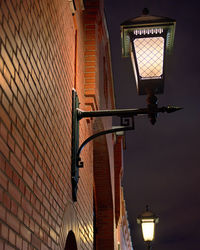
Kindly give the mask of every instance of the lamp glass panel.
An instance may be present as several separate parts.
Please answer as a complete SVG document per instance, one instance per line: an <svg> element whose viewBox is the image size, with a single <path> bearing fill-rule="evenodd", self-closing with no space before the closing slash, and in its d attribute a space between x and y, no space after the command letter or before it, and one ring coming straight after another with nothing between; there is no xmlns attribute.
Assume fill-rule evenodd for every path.
<svg viewBox="0 0 200 250"><path fill-rule="evenodd" d="M157 37L153 37L137 38L133 41L135 49L138 66L139 74L141 78L148 79L159 79L162 77L163 73L164 50L164 38L160 36Z"/></svg>
<svg viewBox="0 0 200 250"><path fill-rule="evenodd" d="M145 219L147 220L142 220L142 229L144 241L152 241L154 239L154 235L155 225L154 220L150 219Z"/></svg>

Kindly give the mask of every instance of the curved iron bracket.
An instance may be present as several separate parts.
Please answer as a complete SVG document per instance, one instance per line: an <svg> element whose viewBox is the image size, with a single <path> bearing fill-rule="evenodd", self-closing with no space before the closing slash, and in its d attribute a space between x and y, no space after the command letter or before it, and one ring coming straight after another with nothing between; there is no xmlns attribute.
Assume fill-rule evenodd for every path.
<svg viewBox="0 0 200 250"><path fill-rule="evenodd" d="M134 115L130 114L124 114L124 116L123 117L121 113L120 116L120 124L121 126L114 127L111 129L103 131L101 131L89 137L79 146L79 120L85 117L93 117L96 115L90 113L84 112L79 109L79 102L77 94L75 90L73 90L72 93L72 148L71 146L72 154L71 174L72 186L72 195L73 201L77 201L77 195L79 176L79 168L83 168L84 164L81 160L81 159L80 155L82 150L89 142L98 137L107 134L114 133L122 131L134 130ZM105 111L107 115L100 115L96 113L97 116L108 116L107 111Z"/></svg>
<svg viewBox="0 0 200 250"><path fill-rule="evenodd" d="M128 121L126 126L120 126L114 127L111 129L99 132L89 137L82 143L77 152L77 155L78 161L77 165L79 168L83 167L83 162L81 161L80 154L82 150L85 146L88 143L92 140L100 136L107 134L114 133L122 131L134 130L134 118L133 116L131 117L126 117L126 121ZM122 123L122 119L124 119L124 117L121 117L121 125ZM131 125L129 125L129 121L131 118Z"/></svg>
<svg viewBox="0 0 200 250"><path fill-rule="evenodd" d="M152 124L155 124L157 115L160 112L165 112L170 113L180 109L179 107L175 107L171 106L158 108L156 102L157 100L153 102L149 100L147 108L135 109L127 109L105 110L91 111L87 112L79 109L79 102L77 94L73 88L72 95L72 137L71 158L72 162L71 167L72 192L73 201L77 201L77 193L79 177L79 168L83 168L83 162L81 161L80 154L82 150L85 146L87 144L92 140L102 135L119 132L119 131L123 131L134 130L134 117L140 115L148 115ZM121 121L120 126L104 131L95 134L86 139L79 147L79 122L82 118L97 117L104 117L107 116L116 116L120 117Z"/></svg>

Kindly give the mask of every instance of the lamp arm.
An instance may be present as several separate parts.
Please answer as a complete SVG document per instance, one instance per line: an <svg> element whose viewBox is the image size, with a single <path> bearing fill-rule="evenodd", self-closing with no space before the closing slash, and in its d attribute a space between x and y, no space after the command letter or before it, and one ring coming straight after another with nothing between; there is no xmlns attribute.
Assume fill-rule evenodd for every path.
<svg viewBox="0 0 200 250"><path fill-rule="evenodd" d="M103 135L116 132L123 131L134 130L134 116L143 115L148 115L150 118L153 125L156 120L157 113L161 112L165 112L170 113L175 111L181 109L181 108L171 106L159 108L155 105L151 105L152 103L146 108L134 109L124 109L108 110L86 111L82 111L79 107L79 102L77 94L74 89L72 92L72 143L71 162L72 160L71 167L72 191L72 195L73 201L77 201L77 192L79 176L79 167L83 167L83 163L80 158L80 154L85 145L97 137ZM121 118L121 126L97 133L89 137L82 143L79 148L79 122L82 118L97 117L104 117L106 116L117 116ZM130 119L132 119L132 123L130 126Z"/></svg>
<svg viewBox="0 0 200 250"><path fill-rule="evenodd" d="M128 126L129 122L126 126L120 126L107 130L96 133L89 137L82 143L77 152L77 166L80 168L84 167L83 166L83 162L81 161L80 154L82 150L85 146L88 143L92 140L102 135L119 132L122 131L134 130L134 116L141 115L150 114L150 112L151 112L149 108L133 109L122 109L110 110L106 110L88 111L90 112L83 111L78 108L77 109L77 116L78 120L82 119L83 118L95 117L116 116L120 116L121 118L121 122L122 124L122 119L125 118L128 120L128 118L132 118L132 126ZM176 111L177 109L176 107L168 106L169 107L165 107L157 108L154 112L153 110L154 113L165 112L170 113Z"/></svg>
<svg viewBox="0 0 200 250"><path fill-rule="evenodd" d="M166 112L167 113L171 113L176 111L182 109L182 108L174 106L169 105L166 107L159 107L161 108L156 107L156 108L152 110L148 108L130 109L124 109L106 110L87 111L84 111L78 108L75 110L77 110L77 114L78 120L81 120L83 118L105 117L108 116L116 116L120 117L133 116L144 115L152 113L152 112L157 113L162 113Z"/></svg>

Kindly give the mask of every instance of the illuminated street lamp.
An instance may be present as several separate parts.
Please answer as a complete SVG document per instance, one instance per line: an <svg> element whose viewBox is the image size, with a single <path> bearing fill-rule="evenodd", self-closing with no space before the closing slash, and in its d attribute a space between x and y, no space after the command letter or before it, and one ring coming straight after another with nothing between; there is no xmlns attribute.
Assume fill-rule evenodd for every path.
<svg viewBox="0 0 200 250"><path fill-rule="evenodd" d="M147 108L104 110L86 111L79 109L79 101L78 94L74 88L72 92L72 155L71 173L72 187L72 195L73 201L77 201L77 195L79 176L79 168L83 168L84 164L80 156L82 149L92 140L99 136L124 131L134 130L134 118L143 115L148 115L152 124L155 124L158 113L162 113L164 112L171 113L181 109L182 108L171 106L163 107L159 108L157 105L157 97L154 95L163 93L164 85L164 80L166 61L173 46L175 26L175 20L169 18L153 16L148 15L147 9L145 9L142 16L124 22L121 26L122 48L122 55L126 57L131 56L135 75L137 90L139 95L147 94ZM89 137L79 145L79 121L84 118L104 117L106 116L112 117L117 115L120 119L120 126L116 126L110 129L101 131Z"/></svg>
<svg viewBox="0 0 200 250"><path fill-rule="evenodd" d="M137 223L140 224L141 224L142 230L143 238L147 245L147 249L151 249L151 243L154 239L155 231L155 224L159 222L159 218L154 214L150 211L149 210L148 206L146 206L146 211L137 218Z"/></svg>
<svg viewBox="0 0 200 250"><path fill-rule="evenodd" d="M164 89L164 84L165 72L167 64L168 59L173 47L176 20L167 17L163 17L155 16L148 15L148 9L143 9L143 15L126 21L121 24L122 56L126 57L131 56L132 63L135 77L137 90L139 95L150 94L148 93L158 94L162 94Z"/></svg>

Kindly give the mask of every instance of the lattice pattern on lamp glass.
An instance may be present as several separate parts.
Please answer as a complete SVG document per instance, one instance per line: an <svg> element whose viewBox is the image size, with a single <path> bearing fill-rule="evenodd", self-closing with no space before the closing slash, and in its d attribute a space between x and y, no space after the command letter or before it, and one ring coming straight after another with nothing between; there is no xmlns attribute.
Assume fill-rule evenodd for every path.
<svg viewBox="0 0 200 250"><path fill-rule="evenodd" d="M161 77L163 73L163 66L164 46L164 38L162 37L150 37L146 38L136 38L134 41L134 46L135 48L138 65L139 71L139 75L143 78L161 78Z"/></svg>

